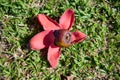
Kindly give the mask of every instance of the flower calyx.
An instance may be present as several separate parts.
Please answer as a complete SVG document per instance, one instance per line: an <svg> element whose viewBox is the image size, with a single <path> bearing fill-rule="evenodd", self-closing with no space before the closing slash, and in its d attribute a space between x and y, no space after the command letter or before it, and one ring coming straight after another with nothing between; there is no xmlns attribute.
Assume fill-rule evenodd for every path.
<svg viewBox="0 0 120 80"><path fill-rule="evenodd" d="M55 30L54 33L55 39L54 43L56 46L63 47L69 47L71 44L72 39L72 35L70 31L66 29L61 29L59 30Z"/></svg>

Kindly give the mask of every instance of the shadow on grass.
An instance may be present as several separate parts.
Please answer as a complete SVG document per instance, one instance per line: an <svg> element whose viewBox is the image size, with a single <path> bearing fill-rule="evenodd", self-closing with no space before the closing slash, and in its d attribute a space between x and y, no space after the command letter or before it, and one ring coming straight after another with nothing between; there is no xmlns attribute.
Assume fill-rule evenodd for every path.
<svg viewBox="0 0 120 80"><path fill-rule="evenodd" d="M22 37L22 41L20 42L22 45L22 49L30 49L29 46L29 40L36 34L42 31L43 31L43 29L41 25L39 23L37 19L37 16L34 16L27 18L25 23L26 23L29 29L28 30L28 34L30 35L26 35L23 39Z"/></svg>

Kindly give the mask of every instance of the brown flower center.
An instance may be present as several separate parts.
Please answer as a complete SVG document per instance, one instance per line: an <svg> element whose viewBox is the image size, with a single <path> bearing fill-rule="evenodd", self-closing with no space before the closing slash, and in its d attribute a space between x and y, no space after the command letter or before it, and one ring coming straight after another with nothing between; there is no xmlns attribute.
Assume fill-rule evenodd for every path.
<svg viewBox="0 0 120 80"><path fill-rule="evenodd" d="M60 29L62 30L56 30L54 31L55 41L54 42L56 46L63 47L67 47L71 45L71 36L72 36L70 31L69 33L69 31L65 29Z"/></svg>

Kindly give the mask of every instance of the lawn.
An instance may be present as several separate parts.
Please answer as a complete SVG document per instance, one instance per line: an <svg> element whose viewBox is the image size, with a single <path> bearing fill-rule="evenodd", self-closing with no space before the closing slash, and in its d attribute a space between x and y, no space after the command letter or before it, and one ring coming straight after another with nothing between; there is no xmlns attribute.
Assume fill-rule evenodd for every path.
<svg viewBox="0 0 120 80"><path fill-rule="evenodd" d="M94 80L92 79L99 80L119 80L120 78L120 1L118 0L0 0L0 80L62 80L70 79L73 80ZM62 48L61 55L61 56L58 67L55 69L50 68L50 66L47 60L46 59L46 55L41 55L41 50L36 51L29 48L29 41L34 35L42 30L38 23L37 22L36 18L37 14L43 14L43 13L49 16L53 19L57 21L63 12L69 8L70 8L74 10L75 14L75 22L73 27L70 31L74 31L78 30L85 33L87 35L86 39L82 42L77 44L75 44L67 48Z"/></svg>

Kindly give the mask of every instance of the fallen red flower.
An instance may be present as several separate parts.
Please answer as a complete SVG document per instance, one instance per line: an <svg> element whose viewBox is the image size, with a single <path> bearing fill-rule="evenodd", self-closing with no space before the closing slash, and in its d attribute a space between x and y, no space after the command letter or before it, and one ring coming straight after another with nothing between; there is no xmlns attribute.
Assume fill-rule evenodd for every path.
<svg viewBox="0 0 120 80"><path fill-rule="evenodd" d="M59 21L59 23L58 23L47 16L43 14L38 14L38 20L43 27L44 31L41 32L32 37L32 39L30 41L30 46L32 50L39 50L44 48L48 48L47 58L49 62L52 67L52 68L56 68L57 67L60 56L60 51L61 47L66 47L77 42L80 42L84 40L86 36L85 34L79 31L75 32L69 32L69 31L72 26L74 22L74 13L72 9L67 9L69 10L66 10L60 18Z"/></svg>

